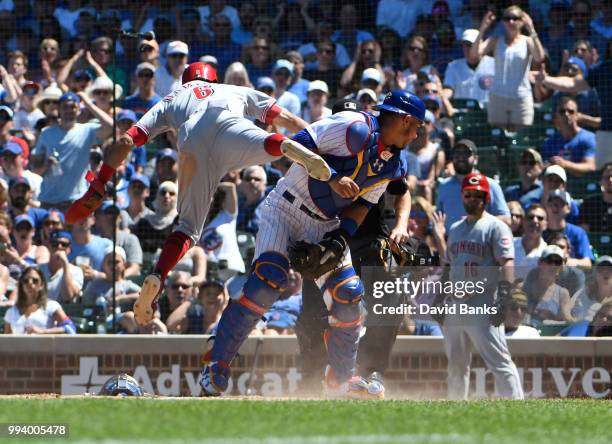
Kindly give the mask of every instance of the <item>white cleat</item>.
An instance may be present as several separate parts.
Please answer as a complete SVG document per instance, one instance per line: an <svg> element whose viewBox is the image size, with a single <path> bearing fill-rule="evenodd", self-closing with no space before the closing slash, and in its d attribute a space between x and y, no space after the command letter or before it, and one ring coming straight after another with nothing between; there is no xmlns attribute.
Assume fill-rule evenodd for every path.
<svg viewBox="0 0 612 444"><path fill-rule="evenodd" d="M134 305L134 312L136 323L142 326L146 325L153 320L156 308L158 298L162 290L162 285L161 276L157 274L150 274L145 278L138 299Z"/></svg>
<svg viewBox="0 0 612 444"><path fill-rule="evenodd" d="M285 139L281 144L281 150L285 156L303 166L311 177L318 180L328 182L331 177L331 169L322 157L309 150L299 143L290 139Z"/></svg>
<svg viewBox="0 0 612 444"><path fill-rule="evenodd" d="M335 379L331 367L327 366L325 371L324 388L324 396L329 399L354 399L377 400L384 399L384 387L380 382L375 380L369 381L359 376L354 376L343 383L338 383Z"/></svg>

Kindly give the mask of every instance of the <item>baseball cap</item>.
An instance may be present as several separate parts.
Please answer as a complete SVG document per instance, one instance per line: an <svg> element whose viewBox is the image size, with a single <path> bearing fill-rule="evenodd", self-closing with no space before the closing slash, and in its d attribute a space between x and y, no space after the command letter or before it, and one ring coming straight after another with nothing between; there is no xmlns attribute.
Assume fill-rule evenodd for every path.
<svg viewBox="0 0 612 444"><path fill-rule="evenodd" d="M156 69L156 67L152 64L148 62L143 62L139 64L138 64L136 68L136 75L143 71L148 70L154 73L155 73Z"/></svg>
<svg viewBox="0 0 612 444"><path fill-rule="evenodd" d="M80 103L81 101L80 97L76 94L73 92L69 91L62 94L59 98L59 102L60 104L64 102L70 101L74 101L76 103Z"/></svg>
<svg viewBox="0 0 612 444"><path fill-rule="evenodd" d="M256 87L259 91L259 89L269 88L273 90L276 88L274 81L270 77L262 76L264 77L259 77L257 81Z"/></svg>
<svg viewBox="0 0 612 444"><path fill-rule="evenodd" d="M362 110L362 105L358 102L354 100L350 99L341 99L335 103L332 109L332 113L335 114L339 112L345 111L349 111L358 112Z"/></svg>
<svg viewBox="0 0 612 444"><path fill-rule="evenodd" d="M25 95L33 96L39 92L41 87L38 83L30 81L28 81L23 85L22 90Z"/></svg>
<svg viewBox="0 0 612 444"><path fill-rule="evenodd" d="M58 217L61 221L63 225L65 222L64 214L58 209L56 208L50 208L45 216L44 215L43 222L47 220L51 214L57 214Z"/></svg>
<svg viewBox="0 0 612 444"><path fill-rule="evenodd" d="M54 230L50 235L50 239L51 241L56 240L61 238L65 238L69 240L69 242L72 242L72 237L71 233L65 230Z"/></svg>
<svg viewBox="0 0 612 444"><path fill-rule="evenodd" d="M329 95L329 91L327 83L323 81L319 80L313 80L315 81L311 81L308 87L307 92L309 93L313 91L321 91Z"/></svg>
<svg viewBox="0 0 612 444"><path fill-rule="evenodd" d="M361 78L361 82L363 82L367 80L373 80L377 82L377 83L381 83L382 79L382 75L381 74L377 69L373 68L368 68L363 71Z"/></svg>
<svg viewBox="0 0 612 444"><path fill-rule="evenodd" d="M169 43L168 44L166 50L166 55L168 56L176 54L188 55L189 54L188 45L184 42L177 40L176 40Z"/></svg>
<svg viewBox="0 0 612 444"><path fill-rule="evenodd" d="M30 216L26 214L24 214L17 216L13 221L13 226L16 227L20 224L24 222L28 223L32 229L33 227L34 229L35 225L34 222Z"/></svg>
<svg viewBox="0 0 612 444"><path fill-rule="evenodd" d="M139 51L142 52L145 47L149 47L159 51L159 45L157 41L155 40L142 40L140 43L139 47Z"/></svg>
<svg viewBox="0 0 612 444"><path fill-rule="evenodd" d="M165 148L157 152L156 157L157 160L161 160L165 158L170 158L174 160L175 161L177 161L177 152L174 150L170 148Z"/></svg>
<svg viewBox="0 0 612 444"><path fill-rule="evenodd" d="M222 290L226 287L223 281L215 279L210 279L212 280L207 280L202 283L200 287L202 289L206 288L210 286L216 286Z"/></svg>
<svg viewBox="0 0 612 444"><path fill-rule="evenodd" d="M556 256L562 259L564 259L564 253L562 249L558 246L556 245L547 245L542 252L540 258L545 259L552 256Z"/></svg>
<svg viewBox="0 0 612 444"><path fill-rule="evenodd" d="M120 210L119 206L111 200L107 200L102 203L100 210L101 212L105 212L110 209L114 209L117 212L121 211Z"/></svg>
<svg viewBox="0 0 612 444"><path fill-rule="evenodd" d="M76 70L73 74L74 79L77 80L93 80L93 77L90 72L85 69Z"/></svg>
<svg viewBox="0 0 612 444"><path fill-rule="evenodd" d="M469 139L460 139L453 147L453 149L456 149L460 147L464 147L468 148L471 152L473 154L477 154L477 147L475 143Z"/></svg>
<svg viewBox="0 0 612 444"><path fill-rule="evenodd" d="M555 175L559 176L563 181L563 182L567 183L567 176L565 171L564 168L558 165L552 165L548 167L547 167L544 173L544 176Z"/></svg>
<svg viewBox="0 0 612 444"><path fill-rule="evenodd" d="M471 43L469 44L473 44L476 40L480 32L476 29L467 29L463 31L461 42L465 41Z"/></svg>
<svg viewBox="0 0 612 444"><path fill-rule="evenodd" d="M527 148L522 152L521 157L522 158L530 157L538 163L543 165L543 161L541 156L539 152L536 150L532 148Z"/></svg>
<svg viewBox="0 0 612 444"><path fill-rule="evenodd" d="M612 256L607 255L603 255L603 256L598 257L596 261L595 262L595 266L612 266Z"/></svg>
<svg viewBox="0 0 612 444"><path fill-rule="evenodd" d="M431 103L435 104L436 110L440 108L441 106L441 99L439 96L431 95L426 95L423 97L423 101L427 107L427 103Z"/></svg>
<svg viewBox="0 0 612 444"><path fill-rule="evenodd" d="M200 59L201 62L213 65L216 67L218 64L218 60L215 56L209 54L202 56Z"/></svg>
<svg viewBox="0 0 612 444"><path fill-rule="evenodd" d="M357 94L357 100L360 101L364 96L368 96L373 102L377 102L377 98L376 94L373 90L368 88L364 88L364 89L359 90Z"/></svg>
<svg viewBox="0 0 612 444"><path fill-rule="evenodd" d="M447 2L443 0L439 0L435 2L434 3L432 7L432 14L449 14L450 10L449 6Z"/></svg>
<svg viewBox="0 0 612 444"><path fill-rule="evenodd" d="M2 154L6 152L9 152L16 155L23 155L23 150L20 144L17 143L13 141L8 141L8 142L4 144L0 150L0 154Z"/></svg>
<svg viewBox="0 0 612 444"><path fill-rule="evenodd" d="M0 106L0 113L5 113L7 117L3 120L12 120L14 115L14 114L13 110L9 107L5 105L1 105L3 106Z"/></svg>
<svg viewBox="0 0 612 444"><path fill-rule="evenodd" d="M521 306L526 307L528 306L528 297L526 293L522 290L520 289L514 289L511 293L511 299L510 297L511 302L517 303Z"/></svg>
<svg viewBox="0 0 612 444"><path fill-rule="evenodd" d="M587 77L588 73L588 69L586 63L580 58L575 56L571 56L567 61L568 64L572 64L576 65L581 69L583 76Z"/></svg>
<svg viewBox="0 0 612 444"><path fill-rule="evenodd" d="M294 71L293 62L292 64L289 60L283 59L278 59L274 64L272 72L276 72L278 70L283 69L287 69L292 76L293 74L293 69Z"/></svg>
<svg viewBox="0 0 612 444"><path fill-rule="evenodd" d="M150 182L149 178L145 175L138 173L134 173L130 179L129 183L131 184L135 182L139 182L143 184L145 187L150 188Z"/></svg>
<svg viewBox="0 0 612 444"><path fill-rule="evenodd" d="M31 186L27 178L23 176L20 176L12 178L9 181L9 188L11 188L15 186L23 184L27 186L31 189Z"/></svg>
<svg viewBox="0 0 612 444"><path fill-rule="evenodd" d="M117 121L126 120L128 120L132 122L136 122L137 120L135 112L131 110L127 109L124 109L118 113L117 117Z"/></svg>
<svg viewBox="0 0 612 444"><path fill-rule="evenodd" d="M119 256L123 258L123 260L127 262L127 256L125 251L122 247L118 246L114 246L114 250L117 256ZM111 246L106 249L104 253L104 257L105 257L113 252L113 247Z"/></svg>
<svg viewBox="0 0 612 444"><path fill-rule="evenodd" d="M549 202L555 199L561 199L566 205L570 205L571 201L571 197L569 193L567 191L559 189L557 189L550 192L547 198L548 203Z"/></svg>

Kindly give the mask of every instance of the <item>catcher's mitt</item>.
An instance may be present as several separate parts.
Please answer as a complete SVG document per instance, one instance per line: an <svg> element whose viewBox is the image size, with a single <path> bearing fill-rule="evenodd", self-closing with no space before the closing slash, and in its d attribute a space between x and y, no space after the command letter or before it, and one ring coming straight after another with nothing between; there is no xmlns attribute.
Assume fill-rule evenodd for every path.
<svg viewBox="0 0 612 444"><path fill-rule="evenodd" d="M289 249L288 254L289 260L292 268L301 274L305 279L316 279L328 272L338 267L344 256L347 245L346 239L339 233L332 232L327 234L321 242L314 244L302 241L297 242Z"/></svg>

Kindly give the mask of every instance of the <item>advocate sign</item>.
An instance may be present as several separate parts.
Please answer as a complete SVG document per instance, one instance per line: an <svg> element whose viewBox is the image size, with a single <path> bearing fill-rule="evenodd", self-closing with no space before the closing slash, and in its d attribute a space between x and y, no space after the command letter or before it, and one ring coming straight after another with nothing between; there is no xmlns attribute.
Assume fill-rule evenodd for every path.
<svg viewBox="0 0 612 444"><path fill-rule="evenodd" d="M523 382L526 397L531 398L558 397L565 398L570 393L575 394L576 388L580 387L581 395L596 399L611 395L611 374L606 368L594 367L588 369L551 367L545 369L537 368L518 368L522 382L525 375L529 373L531 382L527 388ZM180 365L174 363L168 371L162 372L152 380L146 367L142 365L135 368L133 376L139 383L142 389L147 393L168 396L181 396L181 383L186 382L190 396L200 397L199 372L181 371ZM98 374L98 357L80 357L79 373L75 375L61 375L61 395L71 395L88 393L97 394L104 382L112 376ZM257 394L264 396L286 396L296 393L302 378L300 372L294 367L290 367L284 372L266 372L259 376L253 374L253 381L259 389ZM484 368L473 368L472 371L475 375L475 398L487 398L496 394L487 391L487 377L491 378L490 371ZM245 371L236 378L230 378L228 393L246 395L248 389L250 373ZM546 394L543 389L545 380L552 380L556 391Z"/></svg>

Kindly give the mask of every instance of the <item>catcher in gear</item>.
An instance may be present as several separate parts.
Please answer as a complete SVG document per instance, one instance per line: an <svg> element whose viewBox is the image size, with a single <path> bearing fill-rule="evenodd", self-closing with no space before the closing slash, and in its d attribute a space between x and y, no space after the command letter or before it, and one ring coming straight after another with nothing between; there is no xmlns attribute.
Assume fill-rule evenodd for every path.
<svg viewBox="0 0 612 444"><path fill-rule="evenodd" d="M350 253L346 247L347 239L354 235L372 205L378 201L390 181L403 180L408 170L407 153L402 149L414 138L424 119L425 107L418 97L402 91L393 91L386 96L377 118L365 113L344 111L318 121L296 134L293 139L322 156L332 170L332 180L324 182L310 178L294 164L262 203L262 217L256 240L255 260L240 297L226 308L218 325L213 348L203 357L206 362L200 383L205 394L215 397L227 389L231 363L243 342L261 317L278 298L286 285L290 257L297 267L315 277L328 311L329 328L324 335L329 362L325 371L324 388L326 396L380 399L385 394L381 384L354 375L359 337L364 320L363 285L353 268ZM301 240L311 245L297 244Z"/></svg>

